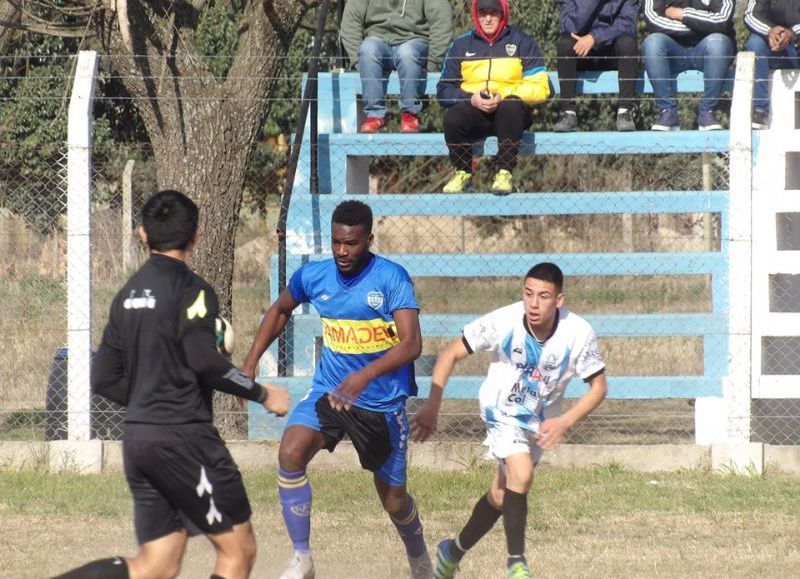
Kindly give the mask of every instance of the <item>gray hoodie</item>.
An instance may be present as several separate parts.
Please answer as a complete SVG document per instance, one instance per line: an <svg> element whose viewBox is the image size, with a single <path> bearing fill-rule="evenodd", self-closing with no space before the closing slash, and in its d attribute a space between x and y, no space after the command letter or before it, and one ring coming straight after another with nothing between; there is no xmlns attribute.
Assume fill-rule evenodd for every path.
<svg viewBox="0 0 800 579"><path fill-rule="evenodd" d="M429 49L427 71L439 71L452 39L453 18L449 0L348 0L345 6L341 26L340 37L354 67L358 62L358 48L367 36L377 37L394 46L416 38L428 41Z"/></svg>

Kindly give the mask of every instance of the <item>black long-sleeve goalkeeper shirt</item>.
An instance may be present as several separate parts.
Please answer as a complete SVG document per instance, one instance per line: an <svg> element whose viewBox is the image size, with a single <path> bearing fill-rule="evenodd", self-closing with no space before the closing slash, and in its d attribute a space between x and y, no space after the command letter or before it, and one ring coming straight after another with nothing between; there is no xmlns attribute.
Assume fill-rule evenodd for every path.
<svg viewBox="0 0 800 579"><path fill-rule="evenodd" d="M125 422L157 424L181 424L212 421L212 393L215 388L250 400L263 401L266 393L263 387L246 377L217 351L215 339L215 321L218 314L218 301L214 290L183 262L160 254L154 254L128 281L113 300L101 345L93 361L91 379L93 391L128 407Z"/></svg>

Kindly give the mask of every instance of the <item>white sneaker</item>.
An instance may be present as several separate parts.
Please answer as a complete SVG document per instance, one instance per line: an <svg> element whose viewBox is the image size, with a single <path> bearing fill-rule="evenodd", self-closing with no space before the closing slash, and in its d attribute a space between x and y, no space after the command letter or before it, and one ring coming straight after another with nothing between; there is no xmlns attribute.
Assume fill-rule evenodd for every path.
<svg viewBox="0 0 800 579"><path fill-rule="evenodd" d="M295 551L293 557L288 566L279 579L314 579L315 573L313 561L310 553Z"/></svg>
<svg viewBox="0 0 800 579"><path fill-rule="evenodd" d="M411 579L434 579L433 569L430 557L429 558L427 551L417 557L409 557L408 559L411 571Z"/></svg>

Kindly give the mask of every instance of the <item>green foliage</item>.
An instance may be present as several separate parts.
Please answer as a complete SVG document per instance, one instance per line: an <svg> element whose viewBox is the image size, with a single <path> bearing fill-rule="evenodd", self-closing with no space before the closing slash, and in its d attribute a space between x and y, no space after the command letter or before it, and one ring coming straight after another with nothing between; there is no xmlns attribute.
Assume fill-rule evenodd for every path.
<svg viewBox="0 0 800 579"><path fill-rule="evenodd" d="M42 434L44 430L46 417L44 410L39 409L37 410L21 410L10 412L6 415L4 420L0 421L0 434L4 440L30 440L40 438L44 438Z"/></svg>
<svg viewBox="0 0 800 579"><path fill-rule="evenodd" d="M60 226L59 219L66 209L65 198L66 184L65 180L68 98L71 87L74 59L79 47L75 40L24 34L19 34L14 40L9 56L1 58L0 106L0 177L7 185L4 197L0 196L0 204L24 218L35 231L45 234ZM121 82L102 70L99 75L93 133L93 163L96 171L108 181L114 180L121 172L122 160L134 154L120 150L120 144L141 143L144 139L143 128L130 100L122 98L102 98L108 95L124 95ZM101 199L107 188L97 187Z"/></svg>
<svg viewBox="0 0 800 579"><path fill-rule="evenodd" d="M211 58L210 67L217 78L224 78L231 66L236 49L238 39L237 30L239 23L240 7L237 2L214 2L201 12L195 38L202 55Z"/></svg>
<svg viewBox="0 0 800 579"><path fill-rule="evenodd" d="M277 75L278 79L267 97L269 101L269 111L260 132L260 139L251 155L248 172L246 176L243 206L262 215L270 203L269 198L279 196L284 187L289 153L290 136L295 132L302 104L301 93L302 79L308 67L313 35L312 30L316 30L317 10L307 14L302 26L294 36L288 52ZM337 26L335 10L330 10L320 53L320 71L329 71L342 64L337 57Z"/></svg>

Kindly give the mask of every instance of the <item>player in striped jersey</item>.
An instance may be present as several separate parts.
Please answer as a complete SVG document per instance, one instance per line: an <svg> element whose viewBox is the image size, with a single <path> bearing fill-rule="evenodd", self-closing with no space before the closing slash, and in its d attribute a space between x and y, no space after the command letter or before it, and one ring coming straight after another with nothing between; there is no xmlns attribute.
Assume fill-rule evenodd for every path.
<svg viewBox="0 0 800 579"><path fill-rule="evenodd" d="M563 439L570 428L594 410L606 396L605 367L594 332L588 322L564 308L563 273L554 263L539 263L525 275L522 301L498 309L470 323L464 328L462 337L454 341L441 352L433 371L430 398L413 419L412 440L425 441L435 429L444 388L457 362L478 351L492 352L492 361L479 392L481 415L487 427L488 456L497 460L499 466L489 491L478 501L468 522L455 539L442 541L438 546L435 578L452 579L462 556L473 546L503 517L508 551L508 579L524 579L531 576L524 554L527 496L532 484L534 469L543 451L555 448ZM568 384L575 374L589 384L588 390L575 404L562 414L561 403Z"/></svg>

